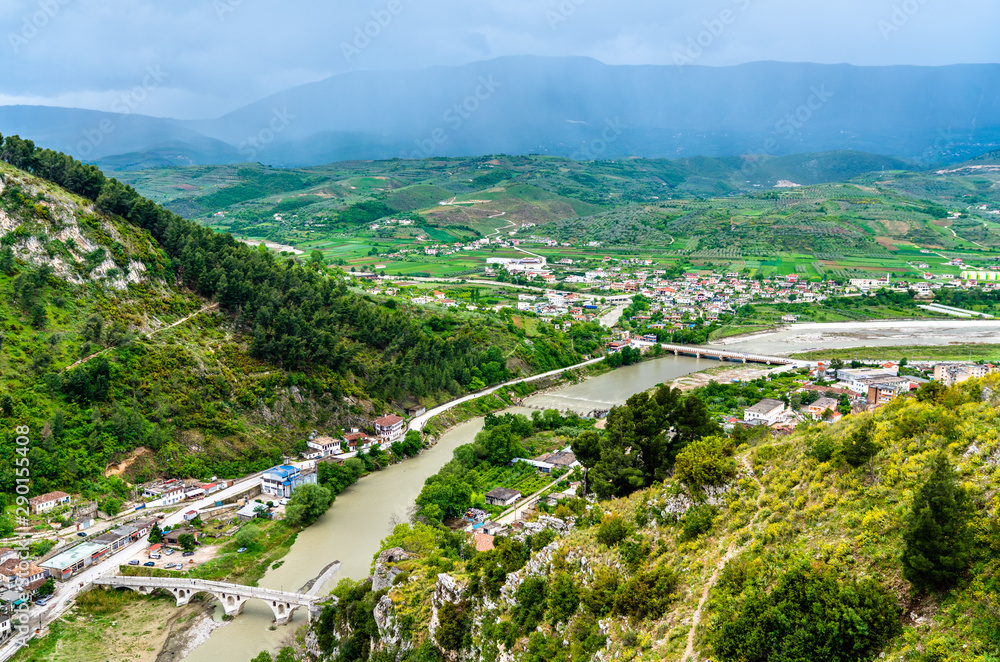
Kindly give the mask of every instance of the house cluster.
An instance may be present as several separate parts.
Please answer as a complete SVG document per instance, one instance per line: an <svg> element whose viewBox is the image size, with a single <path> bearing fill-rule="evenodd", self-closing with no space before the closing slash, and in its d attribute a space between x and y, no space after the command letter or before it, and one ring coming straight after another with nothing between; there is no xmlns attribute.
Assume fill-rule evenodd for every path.
<svg viewBox="0 0 1000 662"><path fill-rule="evenodd" d="M354 428L338 437L323 435L314 432L309 435L306 446L311 450L305 454L305 459L318 460L340 456L347 456L374 448L382 448L402 438L406 432L406 423L403 417L390 413L374 420L373 427L375 434L371 435ZM411 415L420 415L426 410L422 407L415 407L407 411Z"/></svg>
<svg viewBox="0 0 1000 662"><path fill-rule="evenodd" d="M576 322L584 322L593 321L599 313L599 306L588 298L574 293L566 293L549 291L543 295L519 294L517 306L518 310L533 312L541 316L556 317L570 316Z"/></svg>
<svg viewBox="0 0 1000 662"><path fill-rule="evenodd" d="M955 362L942 362L934 365L934 380L940 382L947 387L974 378L980 378L992 373L996 367L991 364L959 363Z"/></svg>
<svg viewBox="0 0 1000 662"><path fill-rule="evenodd" d="M844 397L850 405L852 412L869 411L893 401L900 396L915 390L930 380L909 374L901 375L899 365L894 362L886 362L874 367L830 369L821 362L810 374L810 380L836 381L835 387L806 382L787 394L812 392L811 402L794 412L783 401L771 398L762 400L744 409L742 422L746 425L762 425L778 428L808 419L833 422L842 417L839 408ZM918 362L909 364L916 372L933 373L933 380L947 386L991 374L995 369L994 365L956 362ZM734 418L727 423L737 423Z"/></svg>
<svg viewBox="0 0 1000 662"><path fill-rule="evenodd" d="M101 561L132 543L148 535L158 520L153 518L131 522L126 525L122 525L95 538L77 545L37 564L39 568L47 571L48 575L60 581L65 581L82 570Z"/></svg>
<svg viewBox="0 0 1000 662"><path fill-rule="evenodd" d="M157 481L144 486L143 493L143 498L149 500L156 500L163 505L172 505L187 500L194 500L199 499L232 485L233 480L214 480L206 483L195 480L166 479Z"/></svg>

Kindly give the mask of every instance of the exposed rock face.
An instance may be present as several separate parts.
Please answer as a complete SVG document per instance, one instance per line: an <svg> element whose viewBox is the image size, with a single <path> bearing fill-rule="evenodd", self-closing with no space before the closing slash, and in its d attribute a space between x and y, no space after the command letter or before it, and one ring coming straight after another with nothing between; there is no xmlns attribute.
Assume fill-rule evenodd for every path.
<svg viewBox="0 0 1000 662"><path fill-rule="evenodd" d="M403 637L396 615L395 605L386 594L380 600L374 610L373 615L378 628L382 647L404 651L411 647L411 642Z"/></svg>
<svg viewBox="0 0 1000 662"><path fill-rule="evenodd" d="M447 603L456 604L460 603L464 598L465 587L457 582L454 577L445 573L438 574L434 592L432 599L432 613L429 625L429 630L432 640L435 636L436 630L439 624L438 611L440 607Z"/></svg>
<svg viewBox="0 0 1000 662"><path fill-rule="evenodd" d="M372 591L377 592L388 589L392 586L395 579L402 571L394 566L394 564L414 557L401 548L397 547L386 550L380 554L375 564L372 579Z"/></svg>

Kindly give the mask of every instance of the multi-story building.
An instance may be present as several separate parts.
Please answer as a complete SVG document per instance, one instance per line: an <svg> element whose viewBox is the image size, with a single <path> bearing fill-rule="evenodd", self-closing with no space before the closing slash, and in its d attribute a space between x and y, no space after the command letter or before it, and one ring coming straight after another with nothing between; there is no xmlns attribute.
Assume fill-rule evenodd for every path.
<svg viewBox="0 0 1000 662"><path fill-rule="evenodd" d="M281 465L264 472L261 479L261 490L263 494L283 498L290 497L294 489L304 484L316 484L316 472L303 472L297 467L290 465Z"/></svg>
<svg viewBox="0 0 1000 662"><path fill-rule="evenodd" d="M970 379L983 377L991 373L992 369L991 366L970 363L949 363L937 363L934 368L934 380L939 382L946 386L950 386Z"/></svg>
<svg viewBox="0 0 1000 662"><path fill-rule="evenodd" d="M383 441L389 441L397 439L404 435L405 423L404 419L396 415L389 415L375 420L375 427L376 433Z"/></svg>

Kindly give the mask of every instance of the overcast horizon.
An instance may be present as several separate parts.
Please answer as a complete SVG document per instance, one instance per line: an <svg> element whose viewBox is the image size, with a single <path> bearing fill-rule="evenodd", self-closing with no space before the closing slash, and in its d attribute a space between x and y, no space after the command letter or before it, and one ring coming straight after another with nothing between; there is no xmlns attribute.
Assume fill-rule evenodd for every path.
<svg viewBox="0 0 1000 662"><path fill-rule="evenodd" d="M7 66L0 74L0 105L49 105L118 112L124 107L145 115L186 119L216 118L270 94L349 71L422 69L433 66L454 66L511 55L586 56L611 65L688 65L727 66L759 61L802 62L864 66L980 64L1000 62L1000 44L989 34L1000 21L1000 5L982 0L955 0L947 4L925 0L885 1L847 0L836 5L808 6L789 0L716 0L695 6L639 0L609 6L592 0L549 2L486 0L472 7L446 0L429 7L413 7L405 0L383 0L336 8L314 0L295 0L277 9L247 0L183 0L168 7L146 0L130 3L89 0L8 0L0 10Z"/></svg>

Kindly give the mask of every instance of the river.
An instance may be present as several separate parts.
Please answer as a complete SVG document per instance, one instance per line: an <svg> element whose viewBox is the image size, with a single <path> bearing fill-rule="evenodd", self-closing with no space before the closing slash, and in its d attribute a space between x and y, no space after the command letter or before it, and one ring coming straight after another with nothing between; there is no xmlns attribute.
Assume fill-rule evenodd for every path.
<svg viewBox="0 0 1000 662"><path fill-rule="evenodd" d="M361 579L368 576L372 560L383 538L389 534L396 523L407 521L408 513L426 480L451 459L454 449L473 440L483 424L481 417L457 426L443 435L436 445L416 457L365 477L339 495L329 511L314 524L302 532L278 569L270 569L258 583L262 587L295 592L333 561L340 560L342 568L319 593L326 594L343 578ZM660 359L622 368L553 392L527 398L525 404L537 407L568 409L585 412L622 403L631 395L684 375L717 365L717 361L669 356ZM274 615L266 604L252 599L246 603L243 613L229 624L214 631L207 642L186 657L192 662L249 661L262 650L278 649L307 620L304 610L296 610L292 625L269 630Z"/></svg>

